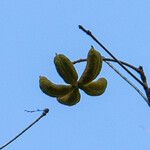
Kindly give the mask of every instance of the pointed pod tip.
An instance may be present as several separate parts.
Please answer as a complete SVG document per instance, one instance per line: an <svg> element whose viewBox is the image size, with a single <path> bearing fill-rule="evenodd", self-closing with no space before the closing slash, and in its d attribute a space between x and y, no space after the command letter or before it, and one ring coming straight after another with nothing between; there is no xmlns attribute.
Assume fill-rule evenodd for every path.
<svg viewBox="0 0 150 150"><path fill-rule="evenodd" d="M91 49L94 49L94 47L95 46L91 45Z"/></svg>
<svg viewBox="0 0 150 150"><path fill-rule="evenodd" d="M39 79L45 78L47 77L41 75L40 74Z"/></svg>

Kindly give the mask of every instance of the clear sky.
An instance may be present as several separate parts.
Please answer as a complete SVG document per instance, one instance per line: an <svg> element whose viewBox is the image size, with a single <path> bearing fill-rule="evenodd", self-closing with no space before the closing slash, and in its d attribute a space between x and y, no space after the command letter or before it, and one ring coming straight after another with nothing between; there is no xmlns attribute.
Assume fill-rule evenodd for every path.
<svg viewBox="0 0 150 150"><path fill-rule="evenodd" d="M100 76L106 77L108 81L108 87L106 91L102 96L96 97L91 97L81 92L81 101L76 105L72 107L68 107L60 104L53 98L47 96L42 93L39 88L39 75L44 75L56 83L64 83L56 71L53 61L55 53L63 53L72 60L76 60L80 58L85 58L90 47L92 44L104 57L109 57L96 43L80 30L78 28L79 23L92 31L101 41L115 56L136 66L142 65L143 66L148 79L150 79L149 63L150 49L149 35L150 35L150 0L87 0L77 0L73 1L65 0L0 0L0 65L0 93L1 97L0 114L1 125L0 126L0 144L1 146L23 129L39 116L40 112L30 114L23 111L26 109L31 110L49 108L50 110L48 116L44 118L13 143L6 148L9 150L39 150L43 149L52 150L100 150L150 150L150 109L140 95L114 72L111 68L104 64ZM75 65L80 75L85 67L85 63ZM143 91L142 87L133 80L132 81ZM119 70L131 79L122 69Z"/></svg>

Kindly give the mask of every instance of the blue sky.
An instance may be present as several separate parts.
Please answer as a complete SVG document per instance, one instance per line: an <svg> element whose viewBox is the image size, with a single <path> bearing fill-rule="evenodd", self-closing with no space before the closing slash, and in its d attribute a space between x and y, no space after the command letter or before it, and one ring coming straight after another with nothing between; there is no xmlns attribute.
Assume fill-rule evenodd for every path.
<svg viewBox="0 0 150 150"><path fill-rule="evenodd" d="M107 77L108 83L108 87L106 91L102 96L96 97L91 97L81 92L81 102L71 108L60 104L53 98L46 96L40 91L38 83L39 75L44 75L56 83L64 83L56 71L53 61L55 53L63 53L72 60L76 60L80 58L85 58L91 45L93 45L104 56L109 57L94 41L78 29L78 25L81 24L92 31L101 41L115 56L136 66L142 65L143 66L148 79L150 79L149 66L149 55L150 44L149 40L150 26L149 16L150 12L150 2L147 0L101 0L89 1L83 0L69 1L57 0L53 1L45 0L42 1L38 0L0 0L0 7L0 77L1 81L0 88L1 102L0 117L1 121L0 132L0 145L2 145L11 138L13 137L41 114L39 112L31 114L23 111L26 109L31 110L49 108L50 110L48 116L44 118L13 143L6 148L9 150L24 150L31 149L39 150L43 149L58 150L79 150L84 149L89 150L93 149L114 150L149 150L150 146L149 142L150 136L150 109L139 94L124 81L110 68L104 63L100 76ZM85 63L75 65L80 75L85 67ZM142 91L144 90L121 69L119 70L132 80Z"/></svg>

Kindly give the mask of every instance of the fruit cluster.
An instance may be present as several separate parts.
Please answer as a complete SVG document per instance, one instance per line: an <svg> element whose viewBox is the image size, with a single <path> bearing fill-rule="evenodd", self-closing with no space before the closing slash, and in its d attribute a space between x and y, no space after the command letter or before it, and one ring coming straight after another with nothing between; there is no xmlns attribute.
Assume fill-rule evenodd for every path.
<svg viewBox="0 0 150 150"><path fill-rule="evenodd" d="M102 62L103 62L101 54L92 47L89 51L88 54L87 59L87 63L84 71L81 76L79 80L78 79L78 75L73 64L65 55L61 54L56 55L54 59L54 63L57 71L58 73L68 85L61 85L55 84L43 76L40 76L39 85L40 83L40 88L42 92L49 96L57 98L58 102L65 105L70 106L77 104L80 100L80 94L79 89L83 90L85 93L91 96L98 96L103 94L104 93L107 86L107 80L104 78L99 78L98 80L94 81L93 80L97 77L101 70L102 66Z"/></svg>

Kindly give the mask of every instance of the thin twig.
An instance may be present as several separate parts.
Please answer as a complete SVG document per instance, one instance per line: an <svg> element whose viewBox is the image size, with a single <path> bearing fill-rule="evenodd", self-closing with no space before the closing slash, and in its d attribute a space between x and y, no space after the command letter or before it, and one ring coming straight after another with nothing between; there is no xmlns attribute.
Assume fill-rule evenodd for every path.
<svg viewBox="0 0 150 150"><path fill-rule="evenodd" d="M139 73L139 69L136 67L126 62L118 60L122 63L122 64L132 69L138 73ZM106 61L116 62L114 59L108 58L103 57L103 60Z"/></svg>
<svg viewBox="0 0 150 150"><path fill-rule="evenodd" d="M49 109L47 108L43 110L43 112L40 117L39 117L32 123L30 125L17 135L11 140L5 144L1 147L0 146L0 150L1 150L17 139L19 137L31 127L36 123L42 118L47 115L47 114L49 111Z"/></svg>
<svg viewBox="0 0 150 150"><path fill-rule="evenodd" d="M100 40L97 40L97 39L92 33L90 30L86 30L83 26L79 25L79 29L80 29L88 35L101 47L113 58L115 62L116 62L126 71L139 83L142 85L145 91L147 98L148 101L147 102L150 107L150 88L149 88L147 83L145 73L144 75L143 67L142 69L140 65L140 67L136 69L139 74L140 74L141 78L141 80L136 77L132 72L129 72L131 71L127 69L124 65L127 65L125 64L124 64L117 59L103 44L98 41Z"/></svg>
<svg viewBox="0 0 150 150"><path fill-rule="evenodd" d="M149 103L149 107L150 105L150 89L148 87L147 78L146 77L142 66L138 66L140 67L138 68L140 72L141 78L141 79L145 85L145 87L143 87L147 96Z"/></svg>
<svg viewBox="0 0 150 150"><path fill-rule="evenodd" d="M145 98L145 96L134 84L123 75L110 63L106 61L107 64L119 75L127 82L141 95L146 102L147 103L149 104L149 102L147 98L146 96Z"/></svg>
<svg viewBox="0 0 150 150"><path fill-rule="evenodd" d="M118 60L122 63L122 64L132 69L138 73L140 73L139 68L137 68L134 66L126 62ZM117 62L113 59L104 57L105 56L101 56L103 57L103 61L107 62L105 61ZM78 60L71 62L74 64L82 62L87 61L87 59L78 59Z"/></svg>
<svg viewBox="0 0 150 150"><path fill-rule="evenodd" d="M83 26L79 25L79 29L80 29L88 35L101 47L116 61L122 68L126 71L139 83L144 87L145 85L142 81L137 78L132 72L129 71L131 70L129 70L123 65L122 64L108 49L101 43L98 41L100 40L96 40L98 39L94 36L90 30L86 30Z"/></svg>
<svg viewBox="0 0 150 150"><path fill-rule="evenodd" d="M145 101L149 104L148 100L145 96L138 88L139 87L137 87L129 80L123 75L110 63L107 61L117 62L115 60L108 58L104 58L103 56L103 59L105 62L106 63L120 76L127 82L141 95ZM140 73L138 68L137 68L132 65L122 61L120 61L122 64L127 66L131 68L137 72ZM87 61L87 59L78 59L78 60L71 62L74 64L82 62Z"/></svg>
<svg viewBox="0 0 150 150"><path fill-rule="evenodd" d="M42 111L44 110L36 109L38 110L25 110L25 112L32 113Z"/></svg>

